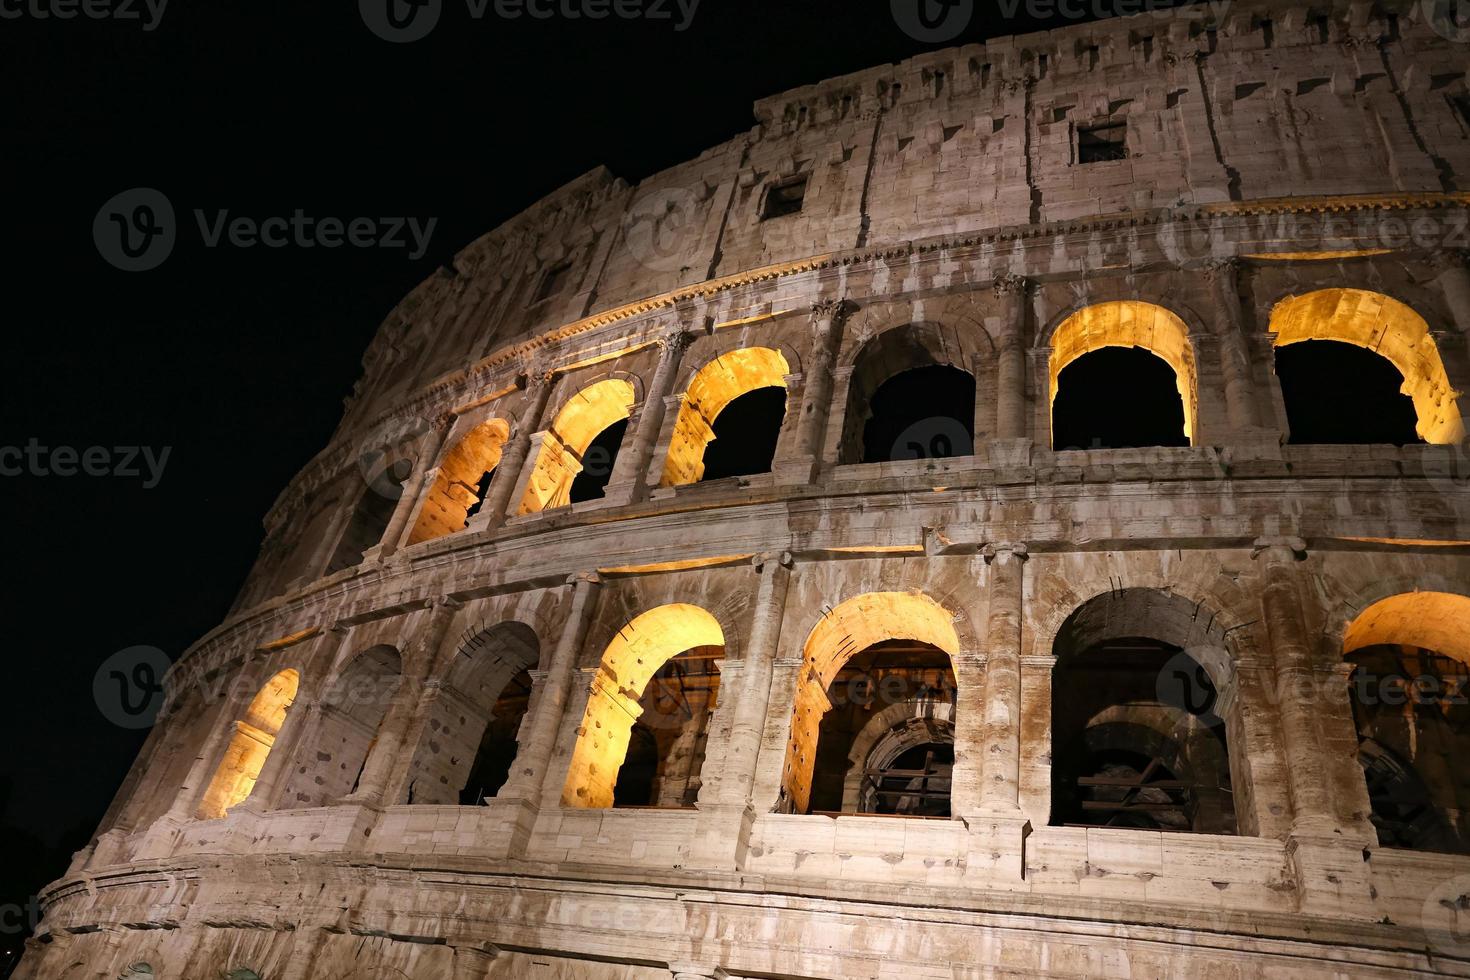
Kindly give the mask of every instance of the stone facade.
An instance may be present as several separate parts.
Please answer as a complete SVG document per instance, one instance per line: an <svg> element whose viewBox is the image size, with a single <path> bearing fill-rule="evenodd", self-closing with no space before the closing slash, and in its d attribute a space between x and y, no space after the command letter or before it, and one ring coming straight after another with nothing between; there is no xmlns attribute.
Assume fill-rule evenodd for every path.
<svg viewBox="0 0 1470 980"><path fill-rule="evenodd" d="M1353 651L1390 644L1470 658L1470 472L1457 399L1470 383L1470 275L1465 265L1470 149L1466 51L1417 4L1234 5L1097 23L929 54L762 100L750 132L634 187L595 169L483 238L407 297L382 326L334 440L293 480L267 518L263 552L230 615L173 668L169 704L91 844L44 894L45 919L20 968L21 978L381 978L1374 977L1470 974L1470 857L1380 841L1349 689ZM1206 737L1197 712L1167 731L1180 765L1210 757L1214 783L1194 786L1193 827L1073 826L1054 812L1062 745L1057 706L1093 689L1064 671L1075 649L1135 637L1185 652L1208 674L1218 735ZM823 783L820 727L853 653L899 640L941 657L942 700L906 687L897 708L855 712L852 762L914 746L913 725L953 745L946 819L852 811L873 789L851 773ZM1423 443L1404 446L1294 445L1272 360L1276 347L1315 338L1376 350L1402 373ZM1104 346L1145 347L1175 370L1189 443L1172 449L1054 449L1051 405L1066 364ZM862 462L866 402L888 376L922 365L951 365L975 379L970 455ZM698 482L717 416L739 393L784 387L788 404L769 472ZM652 807L611 806L660 671L692 652L678 727L636 747L659 758ZM521 691L509 765L481 800L476 765L511 688ZM569 504L595 435L627 420L603 496ZM1133 698L1115 719L1146 728L1168 710ZM1125 150L1091 158L1084 144L1122 134ZM840 815L808 811L829 791L844 800Z"/></svg>

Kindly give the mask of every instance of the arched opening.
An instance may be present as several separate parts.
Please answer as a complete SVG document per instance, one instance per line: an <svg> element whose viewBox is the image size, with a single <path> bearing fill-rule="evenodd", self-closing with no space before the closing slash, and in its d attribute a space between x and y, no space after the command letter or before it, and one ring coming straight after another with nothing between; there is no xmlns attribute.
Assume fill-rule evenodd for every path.
<svg viewBox="0 0 1470 980"><path fill-rule="evenodd" d="M509 426L504 420L495 419L480 424L467 433L443 458L433 485L426 496L417 521L409 537L410 545L456 532L466 527L470 519L480 510L509 434Z"/></svg>
<svg viewBox="0 0 1470 980"><path fill-rule="evenodd" d="M1194 444L1197 414L1197 370L1186 324L1168 309L1138 301L1119 301L1092 305L1070 315L1052 334L1049 367L1053 449L1094 448L1094 439L1102 443L1096 449ZM1136 399L1143 399L1152 411L1166 411L1168 422L1132 408ZM1175 432L1174 419L1182 414L1182 436ZM1092 356L1111 348L1120 348L1126 353ZM1076 392L1064 389L1063 381L1079 384ZM1169 399L1164 386L1171 385L1177 397ZM1157 363L1160 359L1171 373L1165 376ZM1076 361L1078 370L1069 371Z"/></svg>
<svg viewBox="0 0 1470 980"><path fill-rule="evenodd" d="M294 669L285 669L274 675L255 695L243 717L235 722L234 731L221 761L205 791L197 812L200 819L215 819L224 816L229 809L244 801L254 788L298 691L299 673Z"/></svg>
<svg viewBox="0 0 1470 980"><path fill-rule="evenodd" d="M975 379L971 374L953 365L948 343L936 326L920 324L886 331L867 343L855 358L849 387L840 456L842 463L872 463L906 459L963 457L974 455Z"/></svg>
<svg viewBox="0 0 1470 980"><path fill-rule="evenodd" d="M821 721L811 807L812 812L875 813L949 817L954 750L954 700L956 684L947 654L927 644L903 641L882 643L850 660L826 694L835 707Z"/></svg>
<svg viewBox="0 0 1470 980"><path fill-rule="evenodd" d="M1185 418L1173 369L1161 358L1142 348L1106 348L1084 354L1065 368L1059 375L1057 396L1053 404L1053 445L1059 449L1110 449L1189 446L1184 430Z"/></svg>
<svg viewBox="0 0 1470 980"><path fill-rule="evenodd" d="M403 484L411 472L413 460L401 458L387 466L366 484L342 533L324 574L328 575L360 564L366 551L380 543L401 497Z"/></svg>
<svg viewBox="0 0 1470 980"><path fill-rule="evenodd" d="M716 662L723 652L724 636L717 620L700 607L681 603L662 606L639 615L620 630L606 648L596 672L561 797L563 807L606 808L627 799L649 798L657 806L687 806L693 803L710 715L717 699L719 683ZM618 791L635 723L653 736L654 773L646 793L642 789L643 769L630 770L630 779L639 783ZM645 738L634 761L646 768L649 764L649 748Z"/></svg>
<svg viewBox="0 0 1470 980"><path fill-rule="evenodd" d="M1307 341L1275 349L1275 368L1288 417L1289 443L1334 445L1375 444L1405 445L1422 442L1417 433L1417 417L1412 399L1402 392L1403 378L1388 360L1362 348L1336 341Z"/></svg>
<svg viewBox="0 0 1470 980"><path fill-rule="evenodd" d="M409 770L407 803L478 805L495 794L506 781L518 747L518 733L528 705L532 682L530 674L539 661L539 643L534 629L523 623L510 621L477 630L460 645L442 681Z"/></svg>
<svg viewBox="0 0 1470 980"><path fill-rule="evenodd" d="M782 353L771 348L746 348L724 353L702 368L691 380L680 406L666 459L661 486L678 486L709 480L769 471L786 410L785 376L792 372Z"/></svg>
<svg viewBox="0 0 1470 980"><path fill-rule="evenodd" d="M1470 597L1444 593L1411 593L1388 598L1369 607L1349 626L1344 639L1344 656L1354 667L1350 688L1359 752L1371 806L1371 818L1382 846L1445 853L1470 854L1470 778L1461 762L1470 749Z"/></svg>
<svg viewBox="0 0 1470 980"><path fill-rule="evenodd" d="M782 776L782 799L777 809L800 814L826 808L848 812L908 812L929 815L948 811L952 748L946 762L943 745L952 745L957 685L950 658L960 651L952 614L924 594L868 593L843 602L817 623L805 645ZM924 766L896 764L907 751L926 746L936 751L920 760Z"/></svg>
<svg viewBox="0 0 1470 980"><path fill-rule="evenodd" d="M632 383L621 379L607 379L582 389L567 402L543 437L532 473L517 513L527 514L601 496L613 468L635 397ZM588 478L574 492L574 485L585 469Z"/></svg>
<svg viewBox="0 0 1470 980"><path fill-rule="evenodd" d="M1226 725L1229 659L1212 617L1199 615L1200 604L1170 593L1144 589L1130 589L1101 595L1080 606L1064 623L1055 642L1052 725L1052 825L1144 829L1192 833L1235 834L1236 826Z"/></svg>
<svg viewBox="0 0 1470 980"><path fill-rule="evenodd" d="M288 796L298 806L318 806L329 804L348 795L355 789L376 741L379 728L401 685L401 659L397 650L390 645L377 645L359 654L328 683L319 701L319 723L310 763L303 765L293 774Z"/></svg>
<svg viewBox="0 0 1470 980"><path fill-rule="evenodd" d="M1395 368L1401 380L1399 390L1412 400L1416 420L1414 429L1419 440L1435 444L1456 444L1466 435L1455 395L1427 322L1409 306L1380 293L1353 289L1327 289L1284 300L1273 309L1269 328L1278 351L1278 371L1283 362L1293 384L1293 396L1287 400L1288 415L1293 421L1292 442L1306 441L1295 429L1296 418L1311 420L1311 408L1296 391L1301 382L1299 364L1322 371L1338 370L1328 390L1330 409L1346 420L1353 401L1375 396L1391 406L1382 390L1392 376L1378 376L1315 344L1307 353L1284 358L1286 348L1311 341L1336 341L1379 354ZM1389 442L1403 438L1399 430L1391 430ZM1339 440L1344 441L1349 433L1340 433ZM1283 397L1288 396L1283 376Z"/></svg>

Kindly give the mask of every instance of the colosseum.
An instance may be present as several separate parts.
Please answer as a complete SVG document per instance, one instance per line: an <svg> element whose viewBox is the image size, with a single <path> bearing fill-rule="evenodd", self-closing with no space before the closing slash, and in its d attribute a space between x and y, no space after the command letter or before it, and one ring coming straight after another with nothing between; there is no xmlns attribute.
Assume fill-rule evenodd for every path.
<svg viewBox="0 0 1470 980"><path fill-rule="evenodd" d="M259 558L228 617L175 663L165 710L89 846L50 887L19 977L249 980L1090 977L1287 978L1470 977L1470 777L1456 759L1470 747L1470 471L1458 398L1470 385L1470 99L1467 34L1429 3L1233 3L1115 19L929 53L758 101L750 131L635 186L596 168L475 242L403 300L381 325L334 437L278 497Z"/></svg>

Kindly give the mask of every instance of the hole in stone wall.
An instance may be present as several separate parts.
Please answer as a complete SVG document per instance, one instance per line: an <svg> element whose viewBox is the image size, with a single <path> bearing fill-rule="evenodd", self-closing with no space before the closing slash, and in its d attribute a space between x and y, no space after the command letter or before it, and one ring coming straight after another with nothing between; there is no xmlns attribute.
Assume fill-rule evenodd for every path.
<svg viewBox="0 0 1470 980"><path fill-rule="evenodd" d="M1419 443L1415 405L1411 397L1402 393L1404 378L1387 358L1355 345L1337 341L1304 341L1275 349L1276 370L1287 412L1291 444L1381 444L1402 445Z"/></svg>
<svg viewBox="0 0 1470 980"><path fill-rule="evenodd" d="M1088 127L1081 127L1078 131L1078 163L1085 165L1106 162L1126 160L1128 156L1126 123L1107 123Z"/></svg>
<svg viewBox="0 0 1470 980"><path fill-rule="evenodd" d="M569 495L569 503L577 503L601 498L612 474L618 453L628 426L628 419L623 419L609 426L594 438L582 456L582 468L573 481Z"/></svg>
<svg viewBox="0 0 1470 980"><path fill-rule="evenodd" d="M762 215L762 219L771 219L799 213L803 208L808 179L805 174L772 184L766 194Z"/></svg>
<svg viewBox="0 0 1470 980"><path fill-rule="evenodd" d="M871 415L863 430L862 462L869 463L908 459L966 457L974 454L975 381L971 374L947 365L934 365L901 372L884 381L873 394L869 406Z"/></svg>
<svg viewBox="0 0 1470 980"><path fill-rule="evenodd" d="M1189 446L1185 431L1185 414L1176 372L1165 360L1142 348L1104 347L1078 357L1060 371L1053 408L1053 447L1060 451L1070 449L1104 449Z"/></svg>
<svg viewBox="0 0 1470 980"><path fill-rule="evenodd" d="M787 390L783 387L763 387L740 395L729 403L714 420L712 440L705 450L703 481L769 472L787 407Z"/></svg>

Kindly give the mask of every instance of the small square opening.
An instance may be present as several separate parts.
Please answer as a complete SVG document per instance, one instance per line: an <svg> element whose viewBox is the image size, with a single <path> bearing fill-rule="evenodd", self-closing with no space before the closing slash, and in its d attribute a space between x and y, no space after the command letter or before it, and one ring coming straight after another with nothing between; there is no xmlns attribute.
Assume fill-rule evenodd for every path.
<svg viewBox="0 0 1470 980"><path fill-rule="evenodd" d="M1078 129L1078 162L1084 165L1105 162L1125 160L1129 157L1126 142L1127 130L1126 123L1110 123Z"/></svg>
<svg viewBox="0 0 1470 980"><path fill-rule="evenodd" d="M764 220L799 213L802 209L808 181L807 176L803 175L773 185L767 190L762 216Z"/></svg>
<svg viewBox="0 0 1470 980"><path fill-rule="evenodd" d="M569 284L571 268L571 263L561 263L546 272L539 285L533 303L539 303L563 292Z"/></svg>

